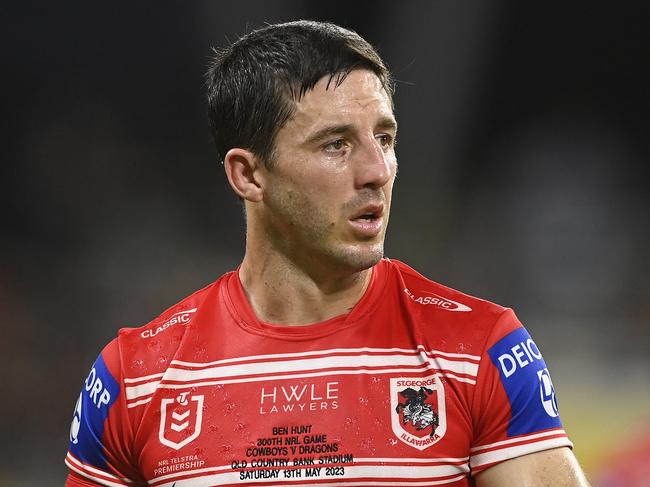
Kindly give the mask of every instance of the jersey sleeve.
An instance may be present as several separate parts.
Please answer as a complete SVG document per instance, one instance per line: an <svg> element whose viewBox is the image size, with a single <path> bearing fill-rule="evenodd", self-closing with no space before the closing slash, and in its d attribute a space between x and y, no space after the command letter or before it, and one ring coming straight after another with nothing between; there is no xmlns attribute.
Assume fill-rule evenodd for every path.
<svg viewBox="0 0 650 487"><path fill-rule="evenodd" d="M132 430L129 420L123 389L118 339L115 339L106 346L93 365L83 385L75 406L70 432L69 448L65 461L69 469L66 487L143 485L138 481L138 475L130 460L130 454L128 445L132 444Z"/></svg>
<svg viewBox="0 0 650 487"><path fill-rule="evenodd" d="M572 447L560 420L553 384L547 367L539 349L529 334L510 309L506 309L499 317L488 339L481 358L472 410L474 433L470 453L470 467L473 475L497 463L534 452L565 446Z"/></svg>

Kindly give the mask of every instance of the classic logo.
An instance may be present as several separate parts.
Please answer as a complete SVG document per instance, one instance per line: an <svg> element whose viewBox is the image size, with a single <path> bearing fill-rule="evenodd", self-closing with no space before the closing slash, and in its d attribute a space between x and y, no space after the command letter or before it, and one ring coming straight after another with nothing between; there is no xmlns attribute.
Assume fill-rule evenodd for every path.
<svg viewBox="0 0 650 487"><path fill-rule="evenodd" d="M183 392L174 399L162 399L161 406L161 415L159 433L159 439L162 444L178 450L198 437L201 431L204 396L200 395L192 396L188 398L190 392Z"/></svg>
<svg viewBox="0 0 650 487"><path fill-rule="evenodd" d="M404 288L404 293L415 302L424 305L432 305L445 310L455 312L467 312L472 311L472 308L464 304L427 291L418 291L419 295L417 296L407 288Z"/></svg>
<svg viewBox="0 0 650 487"><path fill-rule="evenodd" d="M193 308L188 310L180 311L174 314L170 317L161 325L160 325L155 328L151 327L141 332L141 338L152 338L163 331L172 326L178 324L186 325L190 323L193 317L197 310L197 308Z"/></svg>
<svg viewBox="0 0 650 487"><path fill-rule="evenodd" d="M436 375L427 377L405 378L391 378L390 383L391 404L392 412L391 421L393 432L401 441L419 450L423 450L438 442L445 434L447 425L446 420L445 394L444 386Z"/></svg>

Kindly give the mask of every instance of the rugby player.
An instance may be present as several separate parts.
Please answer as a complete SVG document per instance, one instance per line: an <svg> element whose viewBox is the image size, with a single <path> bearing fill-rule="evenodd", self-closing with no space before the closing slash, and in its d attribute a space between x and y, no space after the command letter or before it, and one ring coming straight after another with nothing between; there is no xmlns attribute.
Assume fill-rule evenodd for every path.
<svg viewBox="0 0 650 487"><path fill-rule="evenodd" d="M68 486L110 485L201 486L223 485L477 486L486 487L587 486L559 417L552 381L540 350L511 310L434 283L403 263L384 257L384 243L397 167L395 148L397 125L393 108L393 79L375 50L356 33L328 23L300 21L260 28L216 53L206 78L211 126L229 184L246 209L246 249L241 266L176 304L142 328L124 329L105 347L90 370L77 401L70 433Z"/></svg>

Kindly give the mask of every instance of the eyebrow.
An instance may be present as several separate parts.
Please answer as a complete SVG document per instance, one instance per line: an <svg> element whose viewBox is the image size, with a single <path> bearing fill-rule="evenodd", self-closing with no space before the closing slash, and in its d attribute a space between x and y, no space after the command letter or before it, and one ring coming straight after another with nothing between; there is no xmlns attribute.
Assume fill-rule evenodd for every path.
<svg viewBox="0 0 650 487"><path fill-rule="evenodd" d="M390 117L383 117L378 121L377 126L377 128L387 130L385 129L397 131L397 123L395 119Z"/></svg>
<svg viewBox="0 0 650 487"><path fill-rule="evenodd" d="M316 143L335 135L340 135L353 132L355 130L353 124L343 124L341 125L335 125L327 126L317 131L306 139L304 143L308 145ZM387 117L382 117L377 123L376 128L383 130L397 130L397 123L393 118Z"/></svg>
<svg viewBox="0 0 650 487"><path fill-rule="evenodd" d="M305 140L305 144L310 145L321 141L330 137L334 135L339 135L352 132L354 127L350 124L344 124L342 125L335 125L327 126L317 131L311 135Z"/></svg>

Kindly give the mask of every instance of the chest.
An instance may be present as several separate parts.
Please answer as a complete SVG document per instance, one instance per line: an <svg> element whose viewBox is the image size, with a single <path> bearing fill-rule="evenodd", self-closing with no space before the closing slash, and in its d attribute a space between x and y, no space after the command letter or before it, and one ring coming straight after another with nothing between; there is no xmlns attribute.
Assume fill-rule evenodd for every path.
<svg viewBox="0 0 650 487"><path fill-rule="evenodd" d="M141 470L154 485L227 485L267 482L279 485L304 485L317 480L330 485L358 482L353 485L435 485L467 485L469 446L473 435L469 407L478 369L478 362L466 356L438 351L410 341L399 348L365 347L323 348L291 353L266 353L204 363L185 363L170 369L159 383L143 418L135 441Z"/></svg>

